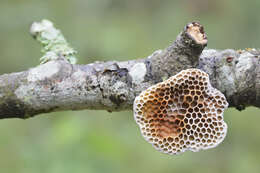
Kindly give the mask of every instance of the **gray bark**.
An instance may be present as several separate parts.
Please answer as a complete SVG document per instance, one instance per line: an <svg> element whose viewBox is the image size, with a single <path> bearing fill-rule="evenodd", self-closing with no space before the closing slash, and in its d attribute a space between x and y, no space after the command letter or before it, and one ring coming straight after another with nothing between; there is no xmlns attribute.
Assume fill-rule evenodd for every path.
<svg viewBox="0 0 260 173"><path fill-rule="evenodd" d="M206 36L201 25L197 23L192 23L187 25L177 38L175 42L166 49L156 51L147 58L120 62L116 61L102 62L97 62L85 65L73 65L60 54L60 57L23 72L6 74L0 75L0 118L28 118L43 113L65 110L98 109L112 111L131 110L134 99L141 92L150 86L166 79L184 69L191 68L198 68L208 73L210 77L211 84L225 95L229 103L229 107L235 107L240 110L244 109L247 106L253 106L260 107L260 51L254 49L240 50L238 51L229 49L225 50L221 50L209 49L203 50L207 43ZM199 33L192 34L188 27L191 26L199 26ZM200 34L198 39L196 34Z"/></svg>

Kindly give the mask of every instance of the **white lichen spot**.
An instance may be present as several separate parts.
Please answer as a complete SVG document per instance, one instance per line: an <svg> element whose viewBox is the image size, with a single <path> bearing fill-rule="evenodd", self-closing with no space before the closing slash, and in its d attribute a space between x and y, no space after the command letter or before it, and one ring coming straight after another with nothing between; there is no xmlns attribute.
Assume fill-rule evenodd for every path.
<svg viewBox="0 0 260 173"><path fill-rule="evenodd" d="M132 82L135 84L139 84L143 81L147 71L146 66L144 63L138 63L136 64L131 68L129 73L132 78Z"/></svg>
<svg viewBox="0 0 260 173"><path fill-rule="evenodd" d="M33 35L36 35L38 33L43 33L45 38L49 40L53 39L54 38L58 36L56 35L60 32L53 27L53 23L48 20L43 20L40 22L34 22L31 27L30 29L30 33Z"/></svg>
<svg viewBox="0 0 260 173"><path fill-rule="evenodd" d="M29 98L33 96L30 94L34 89L35 88L34 84L30 84L28 85L22 85L17 88L14 93L15 93L16 97L20 100L28 105L30 105L34 104L34 106L35 108L37 104L37 100L36 102L31 100L31 99Z"/></svg>
<svg viewBox="0 0 260 173"><path fill-rule="evenodd" d="M72 79L74 79L78 81L80 83L82 83L86 81L85 78L86 80L86 73L80 70L79 70L75 72L74 72L72 76Z"/></svg>
<svg viewBox="0 0 260 173"><path fill-rule="evenodd" d="M226 95L229 96L236 92L235 80L233 79L235 79L234 74L230 68L228 66L224 65L221 67L219 67L217 79L219 89L222 91L225 91Z"/></svg>
<svg viewBox="0 0 260 173"><path fill-rule="evenodd" d="M213 49L206 49L201 53L201 57L207 57L211 56L211 55L216 53L217 51Z"/></svg>
<svg viewBox="0 0 260 173"><path fill-rule="evenodd" d="M238 62L235 69L236 71L235 76L236 74L236 79L237 79L241 82L238 82L238 90L241 89L245 88L249 88L251 84L252 86L253 84L253 83L249 81L251 81L253 80L253 76L251 75L247 75L254 69L254 65L252 59L255 56L248 52L242 53L238 60Z"/></svg>
<svg viewBox="0 0 260 173"><path fill-rule="evenodd" d="M238 62L236 66L237 70L237 72L244 72L252 68L253 64L252 60L254 56L255 55L250 54L252 53L246 52L242 54L241 55L239 58Z"/></svg>
<svg viewBox="0 0 260 173"><path fill-rule="evenodd" d="M57 62L53 61L50 61L37 67L29 70L29 73L27 77L28 82L33 82L43 80L47 78L49 78L53 76L54 75L59 72L60 66Z"/></svg>

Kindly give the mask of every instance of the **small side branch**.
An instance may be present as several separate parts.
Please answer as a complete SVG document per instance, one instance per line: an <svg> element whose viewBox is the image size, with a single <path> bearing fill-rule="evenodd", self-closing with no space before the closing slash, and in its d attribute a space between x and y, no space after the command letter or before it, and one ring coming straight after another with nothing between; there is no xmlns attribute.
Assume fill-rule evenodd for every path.
<svg viewBox="0 0 260 173"><path fill-rule="evenodd" d="M78 65L72 64L71 57L74 57L74 52L71 54L62 53L64 49L56 49L56 42L50 38L51 48L45 51L45 55L54 52L55 56L44 60L45 63L25 71L17 73L5 74L0 76L0 118L28 118L43 113L65 110L98 109L112 111L131 110L134 99L139 93L154 84L162 81L184 69L191 68L197 68L201 69L209 74L213 86L225 94L231 106L242 109L246 106L255 106L260 107L260 52L254 49L239 51L227 49L222 51L211 49L203 50L207 44L207 38L202 26L196 22L188 24L178 36L175 42L167 48L163 50L158 50L146 58L142 59L120 62L116 61L100 62L84 65ZM41 32L32 32L35 38L39 38L36 34L45 32L44 26ZM53 25L49 25L51 30L55 29ZM65 39L62 45L67 45ZM71 50L69 45L66 50Z"/></svg>

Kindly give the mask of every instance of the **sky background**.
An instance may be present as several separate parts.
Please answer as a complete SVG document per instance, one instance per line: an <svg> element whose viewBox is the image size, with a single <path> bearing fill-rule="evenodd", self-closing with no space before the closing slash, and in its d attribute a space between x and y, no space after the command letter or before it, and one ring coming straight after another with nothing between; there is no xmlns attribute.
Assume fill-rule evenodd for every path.
<svg viewBox="0 0 260 173"><path fill-rule="evenodd" d="M260 17L259 13L260 1L256 0L220 0L216 1L192 0L166 0L162 1L154 0L81 0L68 1L60 0L0 0L0 74L26 70L39 64L39 59L42 55L40 51L41 47L29 34L29 27L32 22L48 19L54 22L56 27L62 31L68 41L78 52L78 63L85 64L95 61L112 60L127 60L147 57L156 50L165 48L173 42L178 34L188 22L197 21L204 25L208 38L208 47L218 49L239 49L256 47L260 49ZM0 121L0 172L17 173L103 173L119 173L145 172L154 173L163 172L200 173L207 172L236 173L245 172L256 173L260 172L260 124L260 109L250 107L241 112L231 108L226 111L224 115L225 120L228 125L228 132L224 141L216 148L195 153L189 152L176 156L168 156L157 151L143 139L131 111L112 113L104 111L68 111L41 115L27 120L9 119Z"/></svg>

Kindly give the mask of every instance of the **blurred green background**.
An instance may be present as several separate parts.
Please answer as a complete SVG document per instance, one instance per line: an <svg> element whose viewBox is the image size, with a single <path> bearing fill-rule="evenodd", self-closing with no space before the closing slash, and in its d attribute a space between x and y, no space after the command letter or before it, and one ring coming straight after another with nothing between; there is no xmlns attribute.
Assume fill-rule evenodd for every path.
<svg viewBox="0 0 260 173"><path fill-rule="evenodd" d="M199 21L204 25L209 41L209 47L218 49L233 48L260 47L260 17L259 12L260 0L221 0L215 1L193 0L163 0L76 0L72 1L54 0L0 0L0 74L24 70L37 65L41 56L39 44L29 36L29 27L31 23L45 18L52 20L63 33L72 46L78 51L79 63L88 63L97 60L125 60L149 56L153 51L167 47L187 23L194 20ZM93 173L98 172L115 173L119 172L130 173L134 172L165 173L171 172L192 173L212 172L233 173L246 172L255 173L260 172L260 110L255 108L248 108L244 111L240 112L234 109L228 109L225 113L225 120L229 127L227 136L223 143L216 148L196 153L188 152L178 156L168 156L157 151L143 139L133 118L132 112L109 113L105 111L70 111L48 114L25 120L12 119L8 120L0 120L0 173Z"/></svg>

